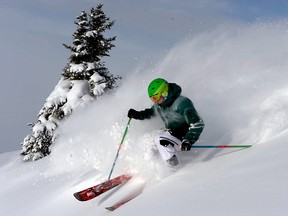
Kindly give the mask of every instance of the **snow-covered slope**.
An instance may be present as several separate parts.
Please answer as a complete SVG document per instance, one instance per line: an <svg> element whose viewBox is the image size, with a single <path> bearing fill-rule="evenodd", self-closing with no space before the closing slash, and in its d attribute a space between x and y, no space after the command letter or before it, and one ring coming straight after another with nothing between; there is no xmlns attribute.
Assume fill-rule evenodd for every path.
<svg viewBox="0 0 288 216"><path fill-rule="evenodd" d="M53 147L51 156L32 163L23 163L17 152L4 153L0 155L0 215L18 216L55 215L63 216L92 215L158 215L231 216L286 215L286 208L288 187L286 186L288 178L287 169L288 110L288 74L288 47L287 26L285 22L268 24L256 24L248 26L224 27L220 29L195 35L179 44L169 52L157 68L141 70L123 80L123 84L115 94L100 98L91 105L76 112L58 130L59 138ZM129 108L142 109L152 105L146 94L146 87L150 80L158 76L165 77L168 81L180 84L183 89L183 94L190 97L207 125L198 145L239 144L254 144L252 148L237 151L233 149L194 149L190 152L181 153L182 167L176 171L172 171L163 164L156 155L150 154L154 136L163 125L159 119L147 121L132 121L113 174L114 176L128 171L135 173L139 182L146 181L146 186L143 194L112 213L107 212L104 207L113 203L134 186L132 181L112 194L108 194L87 202L79 202L72 196L74 192L95 184L107 178L123 132L128 120L126 115Z"/></svg>

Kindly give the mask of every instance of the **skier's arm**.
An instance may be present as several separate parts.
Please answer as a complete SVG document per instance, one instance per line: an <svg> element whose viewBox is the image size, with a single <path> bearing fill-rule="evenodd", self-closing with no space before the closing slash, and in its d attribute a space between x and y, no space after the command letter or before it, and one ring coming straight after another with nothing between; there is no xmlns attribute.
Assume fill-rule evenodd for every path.
<svg viewBox="0 0 288 216"><path fill-rule="evenodd" d="M204 127L204 123L202 119L199 116L191 101L189 101L185 107L183 114L185 119L189 126L189 128L185 136L184 135L184 140L189 140L191 144L195 143L199 138L199 137L202 132Z"/></svg>
<svg viewBox="0 0 288 216"><path fill-rule="evenodd" d="M135 119L140 120L148 119L154 116L155 115L153 107L151 108L149 108L141 111L137 111L133 109L130 109L128 112L128 117L131 118Z"/></svg>

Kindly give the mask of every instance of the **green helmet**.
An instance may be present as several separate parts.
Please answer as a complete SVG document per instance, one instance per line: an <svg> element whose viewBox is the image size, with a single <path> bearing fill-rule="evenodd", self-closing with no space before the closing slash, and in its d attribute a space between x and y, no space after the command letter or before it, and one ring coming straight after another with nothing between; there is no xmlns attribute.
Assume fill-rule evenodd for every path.
<svg viewBox="0 0 288 216"><path fill-rule="evenodd" d="M156 78L158 79L155 79L149 84L148 89L148 94L152 101L156 102L157 101L162 97L160 96L167 97L168 93L168 83L165 79L161 78Z"/></svg>

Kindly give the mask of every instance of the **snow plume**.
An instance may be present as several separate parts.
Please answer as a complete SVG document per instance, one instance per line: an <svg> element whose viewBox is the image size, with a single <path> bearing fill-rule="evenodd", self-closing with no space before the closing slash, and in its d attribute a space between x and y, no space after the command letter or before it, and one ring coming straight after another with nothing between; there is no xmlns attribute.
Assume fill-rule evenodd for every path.
<svg viewBox="0 0 288 216"><path fill-rule="evenodd" d="M287 47L288 43L288 24L286 20L277 22L265 23L258 23L245 26L227 26L190 37L171 50L156 70L161 72L160 75L165 77L170 81L179 83L183 89L183 93L191 98L206 123L206 127L202 138L205 143L212 144L235 144L242 143L253 144L270 139L287 128L287 112L282 108L287 106L288 102L284 95L286 94L288 77L287 75L288 65L286 58L288 51Z"/></svg>
<svg viewBox="0 0 288 216"><path fill-rule="evenodd" d="M62 171L77 168L90 167L106 172L110 169L128 119L126 115L129 108L140 110L152 106L151 102L147 96L147 86L151 80L157 77L163 77L170 82L176 82L182 87L183 95L190 97L199 113L204 120L206 126L199 143L212 145L221 144L257 144L272 139L282 132L287 129L287 111L288 102L287 98L288 64L286 57L288 53L287 23L283 21L276 23L258 23L245 26L226 26L213 30L193 35L174 47L155 69L140 69L123 80L123 84L115 94L100 99L87 108L74 114L62 127L62 135L52 151L51 162L63 164ZM151 154L154 142L153 138L163 126L159 118L147 121L141 121L133 120L121 151L117 171L134 170L141 171L146 174L152 172L156 179L165 176L167 173L161 161L153 158Z"/></svg>

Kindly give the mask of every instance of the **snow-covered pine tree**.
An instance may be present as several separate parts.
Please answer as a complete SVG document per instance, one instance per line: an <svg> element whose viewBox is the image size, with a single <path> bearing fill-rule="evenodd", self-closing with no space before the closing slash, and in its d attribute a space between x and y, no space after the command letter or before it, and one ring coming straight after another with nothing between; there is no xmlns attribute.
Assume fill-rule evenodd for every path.
<svg viewBox="0 0 288 216"><path fill-rule="evenodd" d="M103 4L98 4L96 8L92 8L89 15L84 11L77 17L75 22L77 28L73 35L73 45L62 44L72 52L69 61L64 69L60 80L53 91L46 100L44 105L38 115L38 122L30 125L32 129L32 134L27 136L21 144L22 148L21 154L24 156L23 161L36 160L42 158L50 154L50 147L53 143L56 137L55 131L61 121L66 118L78 107L83 106L92 101L104 93L109 91L115 88L116 80L121 77L110 74L101 57L109 56L109 52L114 46L112 43L117 37L105 37L104 32L112 27L114 23L104 13L102 9Z"/></svg>

